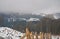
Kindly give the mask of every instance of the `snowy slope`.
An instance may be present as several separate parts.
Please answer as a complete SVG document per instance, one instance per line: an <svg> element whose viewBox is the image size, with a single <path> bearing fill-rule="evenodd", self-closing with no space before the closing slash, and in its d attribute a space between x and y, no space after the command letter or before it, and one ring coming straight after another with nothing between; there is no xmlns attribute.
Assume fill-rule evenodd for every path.
<svg viewBox="0 0 60 39"><path fill-rule="evenodd" d="M22 33L18 31L11 29L7 27L0 27L0 37L3 37L5 39L20 39L21 37L22 36L26 33ZM51 35L51 39L58 39L59 38L60 39L60 36L58 35ZM25 37L24 39L26 39Z"/></svg>
<svg viewBox="0 0 60 39"><path fill-rule="evenodd" d="M22 33L18 31L5 27L0 27L0 36L6 39L20 39L21 35L22 37L24 33Z"/></svg>
<svg viewBox="0 0 60 39"><path fill-rule="evenodd" d="M34 21L40 21L40 19L38 18L29 18L31 19L26 20L27 22Z"/></svg>

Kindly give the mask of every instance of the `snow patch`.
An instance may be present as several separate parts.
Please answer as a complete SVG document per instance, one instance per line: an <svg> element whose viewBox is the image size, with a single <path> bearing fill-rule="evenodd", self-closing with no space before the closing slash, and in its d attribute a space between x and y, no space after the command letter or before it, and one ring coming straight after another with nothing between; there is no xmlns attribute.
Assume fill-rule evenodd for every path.
<svg viewBox="0 0 60 39"><path fill-rule="evenodd" d="M0 36L6 39L21 39L19 38L25 34L18 31L14 30L10 28L4 27L0 27Z"/></svg>
<svg viewBox="0 0 60 39"><path fill-rule="evenodd" d="M40 21L40 19L38 18L31 18L25 21L28 21L26 22L33 21Z"/></svg>

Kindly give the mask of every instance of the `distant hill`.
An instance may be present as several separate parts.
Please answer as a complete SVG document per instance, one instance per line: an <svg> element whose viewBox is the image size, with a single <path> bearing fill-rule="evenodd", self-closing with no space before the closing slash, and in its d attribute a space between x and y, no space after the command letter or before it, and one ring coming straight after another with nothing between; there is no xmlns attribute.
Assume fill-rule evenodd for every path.
<svg viewBox="0 0 60 39"><path fill-rule="evenodd" d="M42 17L43 16L37 15L27 14L21 15L20 13L20 15L15 13L11 13L7 14L3 13L0 13L0 26L13 27L15 25L21 24L23 26L24 24L25 26L27 22L32 21L39 21Z"/></svg>
<svg viewBox="0 0 60 39"><path fill-rule="evenodd" d="M12 13L7 14L3 13L0 13L0 27L7 27L12 28L19 31L24 32L25 32L25 28L28 27L31 29L29 30L36 32L37 31L38 32L42 31L43 32L52 32L52 34L59 32L58 33L60 32L58 29L60 29L60 13L52 14L38 14L40 15L32 14L26 14ZM42 29L41 31L41 27L42 25ZM48 21L47 22L47 20L48 20ZM49 30L46 30L47 29Z"/></svg>

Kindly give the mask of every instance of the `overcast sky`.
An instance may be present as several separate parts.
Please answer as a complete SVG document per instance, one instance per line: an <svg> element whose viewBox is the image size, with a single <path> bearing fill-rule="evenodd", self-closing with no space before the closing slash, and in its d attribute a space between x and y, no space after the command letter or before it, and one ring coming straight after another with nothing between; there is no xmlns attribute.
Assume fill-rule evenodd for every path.
<svg viewBox="0 0 60 39"><path fill-rule="evenodd" d="M0 0L0 12L6 12L10 11L13 12L25 12L38 13L53 13L60 12L60 0Z"/></svg>

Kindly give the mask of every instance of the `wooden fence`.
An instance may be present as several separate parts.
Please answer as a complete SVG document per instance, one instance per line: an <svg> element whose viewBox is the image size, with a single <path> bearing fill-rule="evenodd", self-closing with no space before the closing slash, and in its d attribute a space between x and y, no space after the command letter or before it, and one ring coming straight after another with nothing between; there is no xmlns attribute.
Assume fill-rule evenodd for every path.
<svg viewBox="0 0 60 39"><path fill-rule="evenodd" d="M26 28L26 32L25 35L24 35L19 39L26 39L24 38L29 39L51 39L51 33L48 33L40 32L38 35L37 32L31 32L27 29L29 28Z"/></svg>

